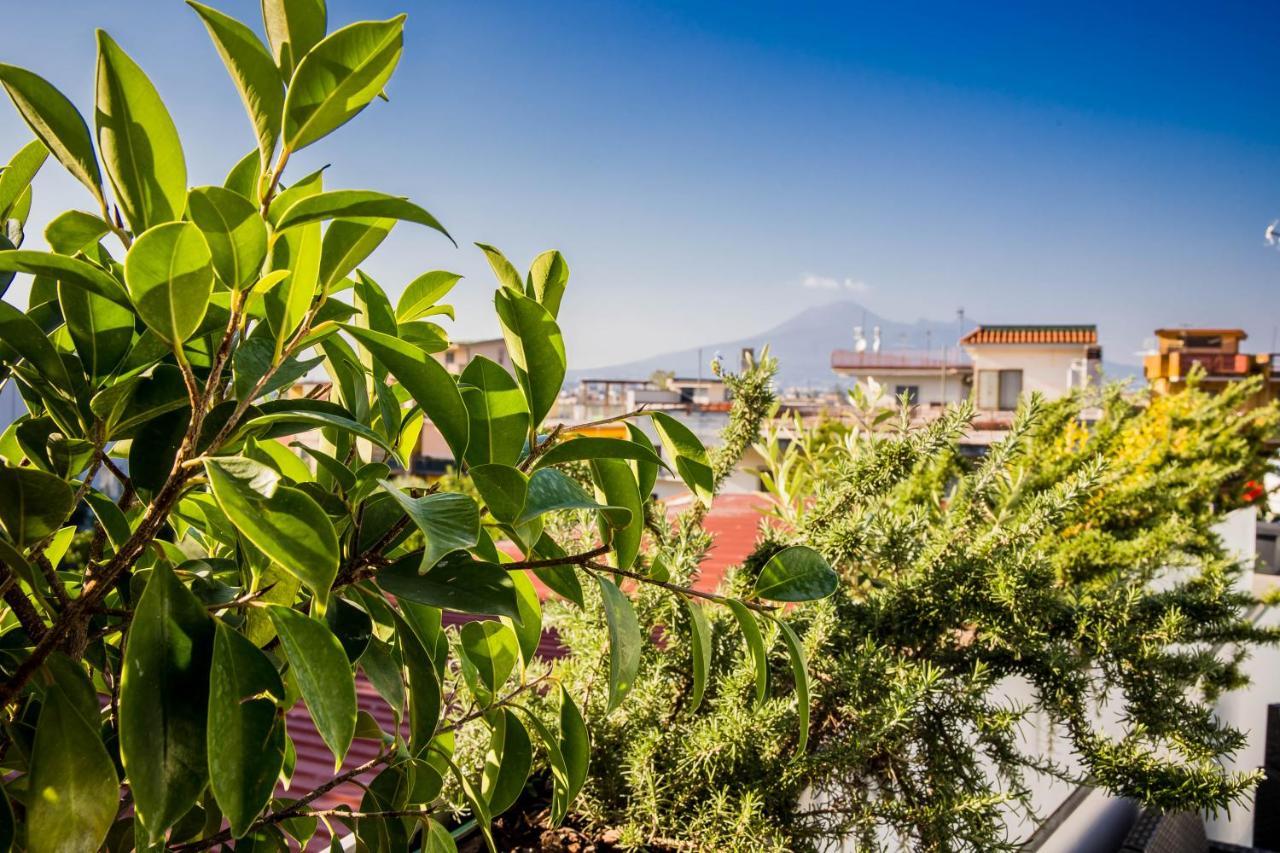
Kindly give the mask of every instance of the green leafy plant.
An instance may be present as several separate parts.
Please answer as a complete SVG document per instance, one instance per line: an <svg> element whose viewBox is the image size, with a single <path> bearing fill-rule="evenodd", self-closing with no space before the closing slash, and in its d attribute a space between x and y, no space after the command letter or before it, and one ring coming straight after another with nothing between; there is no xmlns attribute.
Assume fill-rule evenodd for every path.
<svg viewBox="0 0 1280 853"><path fill-rule="evenodd" d="M1274 405L1251 409L1252 379L1217 395L1195 387L1174 396L1148 398L1114 389L1049 403L1030 398L1009 435L976 460L958 450L973 413L964 406L927 425L912 425L905 411L863 399L861 409L814 424L791 416L747 418L749 394L739 395L723 449L732 454L758 425L773 513L750 557L728 574L718 594L730 597L773 586L773 559L795 545L811 547L839 571L839 589L829 597L796 606L762 623L766 652L746 651L734 611L702 607L693 619L679 602L646 590L635 599L640 631L663 631L664 644L646 650L624 714L601 715L599 614L551 603L545 617L575 653L563 669L564 680L589 697L584 709L596 757L576 809L575 824L595 838L606 831L630 848L758 850L827 849L853 840L860 849L1013 850L1037 816L1031 783L1046 778L1091 784L1161 809L1222 810L1248 794L1258 774L1228 772L1221 762L1240 748L1245 736L1213 715L1215 699L1244 681L1241 664L1252 646L1280 642L1280 633L1251 619L1258 600L1240 581L1243 568L1225 549L1214 527L1229 511L1249 506L1250 484L1266 472L1280 415ZM678 585L693 581L711 540L692 516L656 540L652 557ZM792 659L807 659L808 680L794 681Z"/></svg>
<svg viewBox="0 0 1280 853"><path fill-rule="evenodd" d="M697 595L640 557L657 470L670 465L705 505L725 470L679 422L654 414L666 461L633 422L627 440L584 437L574 427L545 426L566 374L565 346L556 320L570 272L559 252L542 253L522 277L498 250L482 245L499 281L494 303L515 372L478 358L455 378L433 357L449 345L445 331L428 318L454 313L443 300L460 276L431 270L409 283L397 303L360 267L400 222L451 236L425 208L387 192L325 188L323 171L285 179L291 157L349 122L385 91L401 55L404 16L329 29L323 0L263 0L265 45L247 25L192 1L245 105L255 144L219 186L189 188L182 142L157 88L118 42L100 32L92 128L65 95L30 70L0 64L0 82L36 137L0 173L0 296L20 274L32 277L27 310L0 300L0 380L17 388L29 411L0 435L0 702L3 718L0 849L211 848L238 838L255 849L307 843L321 822L373 849L452 849L447 823L466 812L493 846L489 823L519 800L533 771L549 778L552 821L563 820L586 781L592 759L586 716L624 712L647 647L631 599L639 589L687 602ZM606 621L607 705L583 713L586 697L536 656L543 616L529 574ZM708 596L734 616L762 675L771 605L831 594L836 576L817 553L800 547L773 555L757 589L732 597ZM96 210L61 213L44 230L50 251L23 248L34 177L50 155L87 187ZM288 787L298 760L284 712L301 703L334 759L334 778L311 791ZM458 473L433 484L398 478L427 421L445 438ZM367 678L397 721L387 732L357 704L356 676ZM317 798L353 779L365 790L359 810L315 808ZM353 739L376 741L375 758L343 769ZM442 627L444 610L483 617L457 630ZM76 511L88 512L89 529L70 558ZM786 631L796 683L806 682L803 657ZM462 760L470 742L484 743L481 763ZM298 383L322 369L325 394ZM692 664L699 685L709 678L706 654Z"/></svg>

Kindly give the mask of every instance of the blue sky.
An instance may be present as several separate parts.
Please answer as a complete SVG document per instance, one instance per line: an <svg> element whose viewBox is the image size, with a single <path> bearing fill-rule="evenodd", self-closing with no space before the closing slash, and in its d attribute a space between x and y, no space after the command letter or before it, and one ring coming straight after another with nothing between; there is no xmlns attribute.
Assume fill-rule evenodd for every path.
<svg viewBox="0 0 1280 853"><path fill-rule="evenodd" d="M329 186L366 187L404 193L436 213L464 247L457 250L431 232L402 224L368 268L393 293L420 271L444 267L467 275L457 292L459 337L492 335L491 277L472 241L493 242L522 267L543 248L562 248L574 272L562 318L572 366L589 367L756 332L820 302L849 297L888 317L952 321L957 307L987 322L1098 322L1109 360L1129 361L1157 325L1241 325L1257 350L1269 349L1280 315L1280 253L1263 246L1263 229L1280 211L1280 65L1273 16L1247 4L984 4L578 3L330 2L330 25L409 11L405 56L383 102L290 164L298 173L331 162ZM95 25L108 29L154 79L183 133L192 183L215 183L254 140L237 97L196 16L176 0L103 4L86 0L49 0L8 9L1 59L45 74L90 113ZM52 165L40 177L34 223L89 200ZM29 134L4 104L0 151L14 151ZM259 28L256 2L210 0Z"/></svg>

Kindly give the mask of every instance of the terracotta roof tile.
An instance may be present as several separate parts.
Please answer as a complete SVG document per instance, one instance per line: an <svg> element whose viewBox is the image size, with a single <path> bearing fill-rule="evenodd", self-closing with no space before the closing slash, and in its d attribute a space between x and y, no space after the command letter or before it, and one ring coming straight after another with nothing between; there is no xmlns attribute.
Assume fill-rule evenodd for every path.
<svg viewBox="0 0 1280 853"><path fill-rule="evenodd" d="M961 339L961 344L1073 344L1092 345L1097 343L1097 331L1095 325L1003 325L979 326Z"/></svg>

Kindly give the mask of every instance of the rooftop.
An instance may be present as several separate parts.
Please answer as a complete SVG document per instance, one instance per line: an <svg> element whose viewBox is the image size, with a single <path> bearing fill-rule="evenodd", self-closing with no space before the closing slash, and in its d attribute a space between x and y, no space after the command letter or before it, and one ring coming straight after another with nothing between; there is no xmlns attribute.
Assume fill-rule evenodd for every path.
<svg viewBox="0 0 1280 853"><path fill-rule="evenodd" d="M935 370L946 368L968 370L970 366L966 356L952 354L945 358L934 352L909 351L894 353L860 352L838 349L832 352L831 365L833 369L882 369L889 368L923 370Z"/></svg>
<svg viewBox="0 0 1280 853"><path fill-rule="evenodd" d="M1249 336L1243 329L1235 328L1162 328L1155 330L1155 335L1160 338L1173 339L1184 339L1190 337L1223 337L1244 340Z"/></svg>
<svg viewBox="0 0 1280 853"><path fill-rule="evenodd" d="M1090 345L1098 343L1096 325L1090 324L1077 324L1075 325L980 325L961 339L961 343L966 345L979 344L1081 344Z"/></svg>

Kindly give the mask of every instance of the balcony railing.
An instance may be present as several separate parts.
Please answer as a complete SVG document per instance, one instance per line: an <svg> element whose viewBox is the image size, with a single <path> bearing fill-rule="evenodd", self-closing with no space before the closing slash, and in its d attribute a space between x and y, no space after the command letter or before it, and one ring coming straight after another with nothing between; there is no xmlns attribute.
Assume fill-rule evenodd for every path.
<svg viewBox="0 0 1280 853"><path fill-rule="evenodd" d="M849 350L833 350L831 357L831 365L833 369L880 369L889 368L920 369L965 368L969 366L968 358L951 352L945 361L937 353L916 352L880 353L857 352Z"/></svg>

